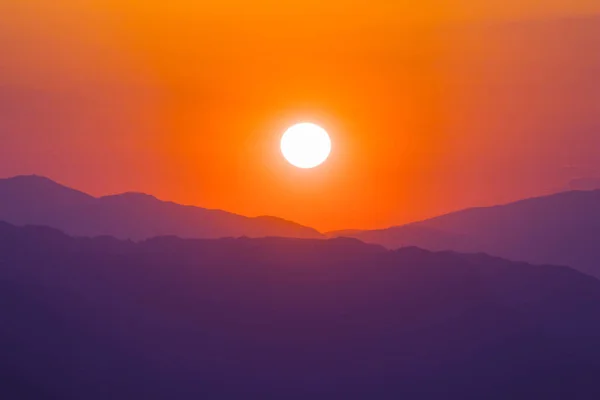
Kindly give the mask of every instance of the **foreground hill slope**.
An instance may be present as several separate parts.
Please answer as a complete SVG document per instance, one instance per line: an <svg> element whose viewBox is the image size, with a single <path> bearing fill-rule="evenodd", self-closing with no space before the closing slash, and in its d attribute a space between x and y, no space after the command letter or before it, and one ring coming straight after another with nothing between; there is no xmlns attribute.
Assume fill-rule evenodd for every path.
<svg viewBox="0 0 600 400"><path fill-rule="evenodd" d="M7 179L0 179L0 219L17 225L44 225L53 227L76 236L91 236L108 235L123 239L140 240L161 235L174 235L182 237L201 238L238 237L242 236L255 237L277 236L286 237L317 238L322 236L316 230L274 217L261 217L251 218L218 210L213 210L161 201L152 196L139 193L130 193L96 198L58 184L46 178L35 176L21 176Z"/></svg>
<svg viewBox="0 0 600 400"><path fill-rule="evenodd" d="M515 263L480 254L434 253L414 248L390 251L352 239L310 240L276 238L254 239L185 240L167 236L137 243L109 238L73 238L49 228L19 227L0 222L0 346L4 351L0 363L3 379L0 389L1 398L37 399L249 399L367 399L467 399L598 398L600 366L600 281L568 268Z"/></svg>
<svg viewBox="0 0 600 400"><path fill-rule="evenodd" d="M344 236L357 238L366 242L379 244L391 248L414 246L436 251L445 250L453 250L461 252L482 252L506 258L534 263L567 265L589 274L600 277L600 190L593 191L573 191L535 198L499 206L468 209L416 223L386 229L369 231L346 231L329 233L330 237Z"/></svg>

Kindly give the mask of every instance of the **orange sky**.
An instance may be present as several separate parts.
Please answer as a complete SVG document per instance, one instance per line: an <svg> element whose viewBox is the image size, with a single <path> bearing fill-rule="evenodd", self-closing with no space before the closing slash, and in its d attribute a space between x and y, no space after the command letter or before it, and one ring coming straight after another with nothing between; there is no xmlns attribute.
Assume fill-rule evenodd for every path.
<svg viewBox="0 0 600 400"><path fill-rule="evenodd" d="M35 172L97 195L131 190L144 191L169 200L252 215L273 214L324 230L384 227L474 205L485 205L566 189L575 177L600 182L600 162L596 158L600 142L600 19L592 14L600 11L597 0L451 2L394 2L379 0L347 2L297 1L191 1L7 0L0 5L0 177ZM278 139L286 127L302 119L322 124L331 134L334 148L331 158L320 169L298 170L285 163L278 151Z"/></svg>

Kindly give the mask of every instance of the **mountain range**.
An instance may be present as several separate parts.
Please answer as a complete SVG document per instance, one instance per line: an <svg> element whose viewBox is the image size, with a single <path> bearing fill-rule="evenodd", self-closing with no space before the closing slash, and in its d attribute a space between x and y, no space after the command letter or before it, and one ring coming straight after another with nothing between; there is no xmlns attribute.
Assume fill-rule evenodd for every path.
<svg viewBox="0 0 600 400"><path fill-rule="evenodd" d="M61 185L47 178L38 176L19 176L0 180L0 220L19 225L43 225L56 228L66 233L77 236L100 236L107 235L122 239L141 240L157 236L172 235L188 238L251 237L279 236L283 237L316 238L323 237L318 231L280 218L266 216L251 218L223 211L183 205L162 201L150 195L139 193L127 193L97 198L76 190Z"/></svg>
<svg viewBox="0 0 600 400"><path fill-rule="evenodd" d="M420 222L378 230L329 232L328 237L343 236L357 238L365 242L379 244L391 249L407 246L414 246L435 251L448 250L471 253L481 252L510 259L540 264L552 264L567 265L600 278L600 189L591 191L572 191L524 200L504 205L466 209Z"/></svg>
<svg viewBox="0 0 600 400"><path fill-rule="evenodd" d="M528 265L487 256L406 248L394 251L346 238L326 240L280 238L199 240L164 237L136 242L105 238L73 238L47 227L19 227L0 222L0 344L2 348L0 398L34 400L177 399L400 399L596 399L600 394L597 378L600 374L600 281L566 267Z"/></svg>
<svg viewBox="0 0 600 400"><path fill-rule="evenodd" d="M305 238L350 237L391 249L413 246L434 251L451 250L464 253L484 253L513 260L541 264L566 265L600 278L600 190L566 192L524 200L499 206L472 208L444 215L424 221L378 230L359 230L330 232L324 235L312 228L274 217L251 218L219 210L213 210L161 201L152 196L139 193L128 193L97 198L58 184L46 178L35 176L20 176L0 180L0 220L17 225L41 225L53 227L73 236L112 236L119 239L142 240L154 237L171 235L186 238L259 237L271 236Z"/></svg>

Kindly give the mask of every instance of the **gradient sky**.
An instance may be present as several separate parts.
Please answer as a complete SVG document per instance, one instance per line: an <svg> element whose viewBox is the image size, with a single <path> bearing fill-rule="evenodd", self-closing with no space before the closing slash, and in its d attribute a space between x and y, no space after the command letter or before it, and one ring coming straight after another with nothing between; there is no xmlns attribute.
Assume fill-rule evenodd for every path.
<svg viewBox="0 0 600 400"><path fill-rule="evenodd" d="M418 2L364 1L223 1L3 0L0 4L0 176L36 173L96 195L139 190L163 199L251 215L276 215L324 230L381 227L412 221L470 206L494 204L575 187L600 187L600 22L598 0ZM278 150L279 138L287 126L299 121L318 122L330 132L335 148L329 161L314 170L298 170L284 162Z"/></svg>

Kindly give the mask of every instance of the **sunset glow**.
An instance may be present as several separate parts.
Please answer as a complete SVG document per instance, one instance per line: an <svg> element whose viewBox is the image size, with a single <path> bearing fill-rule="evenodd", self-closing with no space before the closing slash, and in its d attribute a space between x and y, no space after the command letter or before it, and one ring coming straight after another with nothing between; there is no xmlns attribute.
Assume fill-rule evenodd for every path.
<svg viewBox="0 0 600 400"><path fill-rule="evenodd" d="M97 196L135 190L179 203L231 211L243 215L274 215L325 231L351 228L374 229L415 221L467 207L492 205L564 190L572 185L600 186L598 117L600 56L598 50L600 1L593 0L459 2L455 4L433 0L417 3L378 1L341 2L225 0L221 2L162 1L0 0L0 52L3 56L0 90L0 177L38 173ZM313 170L291 167L280 152L281 135L295 122L316 122L331 133L332 152L326 162Z"/></svg>
<svg viewBox="0 0 600 400"><path fill-rule="evenodd" d="M298 399L529 400L600 399L600 64L600 0L350 0L0 0L0 348L6 350L0 360L0 398L45 400Z"/></svg>

